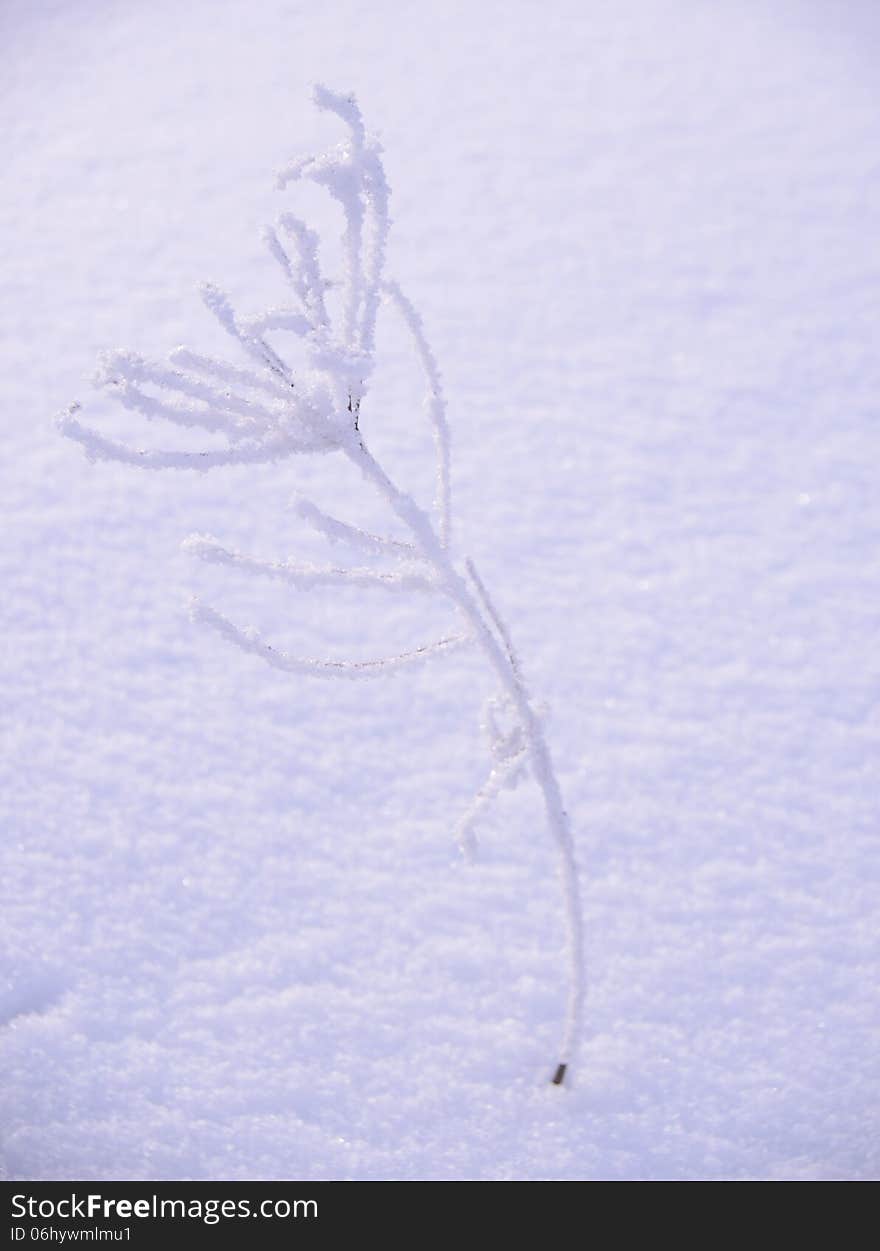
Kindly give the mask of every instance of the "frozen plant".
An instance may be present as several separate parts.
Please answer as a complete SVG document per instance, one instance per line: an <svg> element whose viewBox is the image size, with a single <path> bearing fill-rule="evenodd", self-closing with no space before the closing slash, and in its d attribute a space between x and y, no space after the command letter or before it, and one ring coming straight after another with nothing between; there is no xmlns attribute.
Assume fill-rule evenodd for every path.
<svg viewBox="0 0 880 1251"><path fill-rule="evenodd" d="M326 296L331 287L319 264L317 235L288 211L264 234L295 301L243 318L216 285L202 288L204 302L251 363L245 368L180 347L165 364L120 349L102 357L96 381L134 413L221 435L226 445L209 451L144 450L109 439L79 421L76 403L58 421L63 433L81 444L90 460L114 460L143 468L206 470L218 466L275 461L294 454L339 452L353 462L407 529L407 541L376 535L339 521L305 500L299 501L300 518L332 541L369 555L391 558L391 569L319 567L301 563L263 561L230 549L208 536L191 536L184 545L193 556L287 582L293 587L374 586L393 591L420 591L448 597L461 619L461 631L399 654L366 661L309 659L290 655L198 600L192 615L246 651L287 672L326 678L372 678L443 657L466 645L481 648L499 683L484 715L492 767L457 830L464 854L474 853L476 825L497 794L531 775L542 793L549 827L558 851L568 933L569 989L561 1048L552 1081L559 1086L573 1059L579 1035L584 991L583 938L577 871L568 819L542 727L507 628L470 558L456 556L452 542L449 438L440 373L417 312L395 281L383 277L389 195L378 142L367 136L356 100L318 86L313 97L318 107L336 114L348 129L347 139L325 154L295 161L278 174L279 190L298 180L313 180L339 202L344 214L344 269L339 286L338 314L331 313ZM435 433L438 495L431 515L393 481L368 449L360 419L373 366L377 312L384 301L397 312L426 377L426 413ZM295 370L267 339L272 331L297 337L304 366Z"/></svg>

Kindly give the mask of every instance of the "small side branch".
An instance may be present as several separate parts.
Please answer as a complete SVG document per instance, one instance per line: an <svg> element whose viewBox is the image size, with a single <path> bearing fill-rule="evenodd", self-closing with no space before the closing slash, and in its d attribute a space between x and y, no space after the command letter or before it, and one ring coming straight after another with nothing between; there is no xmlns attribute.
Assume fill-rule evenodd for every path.
<svg viewBox="0 0 880 1251"><path fill-rule="evenodd" d="M169 358L171 363L191 372L203 374L231 387L236 386L265 393L275 399L289 399L290 385L280 383L275 376L260 375L181 346L170 353Z"/></svg>
<svg viewBox="0 0 880 1251"><path fill-rule="evenodd" d="M222 327L251 355L263 364L279 379L292 386L291 374L286 364L270 345L262 338L249 335L240 325L227 295L217 285L208 283L202 286L201 293L204 304L214 315Z"/></svg>
<svg viewBox="0 0 880 1251"><path fill-rule="evenodd" d="M207 416L205 409L193 409L193 401L207 405L207 413L216 412L227 418L231 415L243 420L238 424L252 427L269 426L277 419L277 414L258 401L239 397L227 386L221 390L202 379L161 363L149 360L131 352L118 350L102 356L95 380L98 385L112 386L127 383L151 385L169 394L175 402L187 405L182 413L200 417ZM144 396L142 391L134 391L135 398L153 399Z"/></svg>
<svg viewBox="0 0 880 1251"><path fill-rule="evenodd" d="M268 226L264 232L264 240L272 255L281 266L297 294L313 325L323 329L329 325L324 296L326 285L321 273L318 257L319 238L300 219L289 213L284 213L278 219L278 225L293 241L295 255L291 256L281 242L275 229Z"/></svg>
<svg viewBox="0 0 880 1251"><path fill-rule="evenodd" d="M501 761L495 765L456 828L456 837L462 851L468 859L473 859L477 851L476 826L501 790L515 785L527 766L526 752L522 751L514 757Z"/></svg>
<svg viewBox="0 0 880 1251"><path fill-rule="evenodd" d="M124 408L141 414L149 420L158 418L184 429L200 429L213 433L221 433L231 440L237 440L255 432L252 422L250 429L240 416L217 409L211 410L183 406L146 393L133 382L121 379L117 381L110 380L105 384Z"/></svg>
<svg viewBox="0 0 880 1251"><path fill-rule="evenodd" d="M311 321L295 310L279 308L266 310L264 313L241 319L238 324L243 334L249 338L258 340L259 336L270 330L286 330L291 331L301 337L308 335L312 329Z"/></svg>
<svg viewBox="0 0 880 1251"><path fill-rule="evenodd" d="M149 420L157 418L184 429L201 429L213 433L220 433L233 442L249 437L262 436L277 420L277 415L259 405L250 405L230 395L224 396L197 382L190 384L180 374L176 383L170 371L149 367L145 361L142 369L104 367L96 379L96 385L105 386L125 409L139 413ZM138 378L160 389L160 395L148 393L136 382Z"/></svg>
<svg viewBox="0 0 880 1251"><path fill-rule="evenodd" d="M207 562L235 567L244 571L281 580L303 591L322 586L375 588L393 591L406 591L437 592L442 590L435 580L418 573L402 572L388 573L365 568L346 569L261 560L226 548L209 536L192 535L183 542L183 548L187 553Z"/></svg>
<svg viewBox="0 0 880 1251"><path fill-rule="evenodd" d="M239 627L217 610L196 600L191 609L192 620L209 625L224 637L245 651L258 656L272 666L289 673L329 678L368 679L392 674L461 649L472 642L471 636L465 635L452 636L408 652L381 658L362 661L323 660L294 657L266 643L256 630Z"/></svg>
<svg viewBox="0 0 880 1251"><path fill-rule="evenodd" d="M381 277L384 265L389 223L388 207L389 191L380 155L381 149L373 141L364 151L361 158L361 179L364 198L369 211L367 239L368 245L364 269L365 277L362 320L360 330L360 348L372 357L375 346L375 328L382 286Z"/></svg>
<svg viewBox="0 0 880 1251"><path fill-rule="evenodd" d="M450 437L446 414L446 404L438 364L426 337L422 321L417 311L396 282L386 281L382 285L405 324L414 342L427 383L426 408L428 418L434 428L436 448L438 488L437 507L439 518L439 529L442 546L448 547L451 539Z"/></svg>
<svg viewBox="0 0 880 1251"><path fill-rule="evenodd" d="M317 531L334 543L341 542L370 554L392 556L398 559L421 559L421 553L413 544L375 535L338 520L320 509L310 501L300 497L295 506L298 515Z"/></svg>
<svg viewBox="0 0 880 1251"><path fill-rule="evenodd" d="M259 444L210 451L184 452L161 449L138 449L107 438L94 429L79 422L74 415L81 406L74 404L56 420L61 433L79 443L91 461L113 461L151 470L172 469L187 469L203 472L217 467L271 462L302 450L321 450L314 447L304 448L288 437L265 441Z"/></svg>

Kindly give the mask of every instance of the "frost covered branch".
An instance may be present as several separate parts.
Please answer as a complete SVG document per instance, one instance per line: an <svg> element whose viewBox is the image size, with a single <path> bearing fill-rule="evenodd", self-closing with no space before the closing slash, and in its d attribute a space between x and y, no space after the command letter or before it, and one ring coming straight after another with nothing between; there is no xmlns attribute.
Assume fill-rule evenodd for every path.
<svg viewBox="0 0 880 1251"><path fill-rule="evenodd" d="M569 992L559 1060L552 1081L559 1086L574 1058L580 1032L584 990L583 937L577 869L569 823L537 709L528 692L509 631L472 561L453 554L449 435L440 371L416 309L395 281L384 277L389 195L378 143L367 135L355 98L316 88L315 104L341 118L347 138L324 154L291 162L277 177L280 190L305 179L323 188L341 205L344 221L342 281L329 281L322 272L318 237L300 218L284 211L263 238L291 293L293 303L239 315L226 294L211 283L201 289L205 305L250 361L248 368L180 347L163 364L120 349L101 358L95 381L134 414L186 429L205 431L223 443L198 451L146 449L112 440L81 421L76 403L58 420L63 433L81 444L91 460L114 460L144 468L198 470L275 461L292 455L339 452L356 466L408 532L406 541L371 533L334 518L303 498L296 503L300 518L334 544L397 562L392 571L268 560L237 552L209 536L191 536L183 546L201 560L281 581L299 591L317 588L375 588L394 593L425 592L449 599L462 622L462 631L393 655L367 660L303 658L289 655L208 605L195 601L191 615L237 646L288 673L321 677L377 678L445 657L465 646L479 647L495 675L499 691L487 704L485 719L491 765L487 777L457 829L463 850L473 853L477 826L499 793L531 775L542 794L548 825L559 855L568 934ZM367 447L360 419L374 364L376 320L383 301L393 308L405 328L425 378L425 411L436 445L437 491L431 516L391 479ZM266 335L294 337L296 369Z"/></svg>
<svg viewBox="0 0 880 1251"><path fill-rule="evenodd" d="M191 607L192 620L208 625L245 651L259 656L272 666L287 672L323 677L343 677L357 679L383 676L458 649L472 641L467 634L452 636L407 652L365 661L322 660L293 657L265 642L256 630L237 626L219 611L196 600Z"/></svg>
<svg viewBox="0 0 880 1251"><path fill-rule="evenodd" d="M300 499L297 503L297 510L301 518L308 522L313 528L334 543L338 542L352 546L372 555L387 555L397 558L420 558L420 553L414 544L372 534L342 522L325 513L307 499Z"/></svg>
<svg viewBox="0 0 880 1251"><path fill-rule="evenodd" d="M249 572L277 579L304 591L317 586L339 586L374 587L390 590L412 590L437 592L440 588L434 579L421 573L404 570L397 572L378 571L367 568L334 568L278 561L266 561L227 549L208 536L193 535L183 542L183 550L209 563L228 565Z"/></svg>

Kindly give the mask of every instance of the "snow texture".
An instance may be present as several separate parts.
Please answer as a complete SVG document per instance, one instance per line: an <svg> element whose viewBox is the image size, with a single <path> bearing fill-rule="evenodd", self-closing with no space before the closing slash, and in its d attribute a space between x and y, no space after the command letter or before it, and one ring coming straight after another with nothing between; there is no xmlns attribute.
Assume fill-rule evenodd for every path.
<svg viewBox="0 0 880 1251"><path fill-rule="evenodd" d="M597 1177L865 1178L880 1175L877 832L880 731L880 453L879 19L874 5L626 0L577 4L300 5L287 0L122 6L107 0L8 0L2 9L3 441L0 993L0 1176L112 1178ZM347 369L355 407L363 355L319 357L294 419L280 373L266 381L284 336L304 334L336 309L374 366L358 419L378 459L424 509L455 507L454 545L469 553L515 643L540 698L581 862L587 977L583 1040L571 1086L546 1082L564 999L565 933L538 793L515 782L518 730L473 647L403 670L393 682L327 683L270 668L189 622L190 594L223 633L249 620L248 650L362 663L461 633L454 611L442 613L407 533L357 471L326 452L317 418L340 410L320 368ZM340 144L340 118L313 113L312 81L351 86L384 148L393 230L375 180L379 224L360 235L344 217L345 179L337 165L293 161ZM73 396L83 405L64 422L100 464L90 466L51 421ZM452 838L467 840L478 793L480 856L468 865ZM370 293L384 262L399 281L384 311ZM120 448L140 467L211 467L212 473L136 474ZM330 288L318 276L347 270L368 280ZM387 594L391 574L419 594ZM438 405L440 360L449 410Z"/></svg>

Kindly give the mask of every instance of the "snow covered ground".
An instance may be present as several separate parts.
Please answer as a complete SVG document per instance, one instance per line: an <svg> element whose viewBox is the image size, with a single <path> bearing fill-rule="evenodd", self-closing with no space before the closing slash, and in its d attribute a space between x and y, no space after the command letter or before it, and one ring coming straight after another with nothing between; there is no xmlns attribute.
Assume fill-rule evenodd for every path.
<svg viewBox="0 0 880 1251"><path fill-rule="evenodd" d="M880 1174L880 1012L877 1001L880 751L880 85L880 13L871 2L595 0L585 3L299 3L294 0L3 0L0 141L3 169L0 768L0 1174L13 1178L866 1178ZM532 789L505 796L484 825L479 864L462 863L450 832L486 772L478 718L490 685L480 660L465 654L383 683L320 683L278 674L188 621L193 590L304 654L367 656L436 635L431 602L344 591L297 594L188 561L179 541L198 530L269 558L327 556L289 504L298 490L357 525L388 529L384 509L334 456L195 476L90 465L51 421L75 397L95 425L138 441L143 429L88 386L98 351L121 345L160 357L179 343L228 353L193 289L215 279L251 309L281 289L258 229L293 205L332 237L340 221L316 190L273 191L273 169L339 138L338 126L310 106L311 81L357 92L370 128L382 137L393 195L389 266L421 308L450 397L458 550L474 556L509 620L533 686L552 707L547 723L582 862L589 984L584 1045L571 1087L550 1086L564 1000L564 933L554 854ZM377 451L421 498L430 498L432 467L415 371L389 320L380 325L380 372L362 421Z"/></svg>

